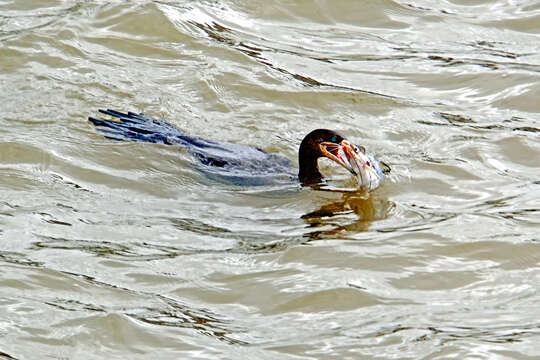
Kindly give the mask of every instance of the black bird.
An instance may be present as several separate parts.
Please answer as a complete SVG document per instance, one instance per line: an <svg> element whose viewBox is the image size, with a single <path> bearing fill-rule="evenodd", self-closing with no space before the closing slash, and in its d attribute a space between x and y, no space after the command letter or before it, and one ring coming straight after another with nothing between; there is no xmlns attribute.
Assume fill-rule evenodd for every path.
<svg viewBox="0 0 540 360"><path fill-rule="evenodd" d="M201 170L211 178L228 181L240 185L262 185L280 182L291 182L299 180L303 185L313 185L321 182L323 177L318 168L318 158L327 157L344 167L357 177L360 186L369 190L377 188L390 170L387 165L366 154L364 147L358 147L333 130L318 129L307 134L300 144L299 153L299 172L294 168L290 160L282 155L267 153L260 149L244 145L209 140L185 134L173 125L164 120L151 117L142 113L123 113L112 110L98 110L102 113L111 116L115 120L106 120L89 117L89 119L105 137L117 140L135 141L184 146L201 164Z"/></svg>

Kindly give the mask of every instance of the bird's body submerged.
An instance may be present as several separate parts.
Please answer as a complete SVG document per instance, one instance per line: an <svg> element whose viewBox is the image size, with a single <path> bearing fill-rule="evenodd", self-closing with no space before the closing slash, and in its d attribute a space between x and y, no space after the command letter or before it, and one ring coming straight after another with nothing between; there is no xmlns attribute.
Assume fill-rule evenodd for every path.
<svg viewBox="0 0 540 360"><path fill-rule="evenodd" d="M294 167L289 159L279 154L270 154L251 146L208 140L195 136L187 135L171 124L161 119L156 119L141 113L123 113L112 110L100 110L101 113L112 116L116 120L104 120L91 117L89 119L106 137L117 140L137 141L184 146L201 164L200 168L208 177L241 185L266 185L276 183L300 181L304 185L320 183L323 177L318 169L317 160L321 157L328 157L341 165L357 176L360 186L371 190L379 186L389 168L372 157L367 156L354 145L333 131L322 129L314 130L303 139L299 151L299 172Z"/></svg>
<svg viewBox="0 0 540 360"><path fill-rule="evenodd" d="M249 186L264 185L282 182L292 182L296 177L296 171L291 161L284 156L277 154L269 154L255 147L245 145L223 142L218 142L186 134L171 124L161 119L156 119L146 115L129 112L126 114L111 110L99 110L105 114L111 116L119 120L104 120L91 117L88 119L97 126L99 131L107 137L115 140L149 142L162 144L183 146L199 163L198 169L211 179L228 182L233 184Z"/></svg>

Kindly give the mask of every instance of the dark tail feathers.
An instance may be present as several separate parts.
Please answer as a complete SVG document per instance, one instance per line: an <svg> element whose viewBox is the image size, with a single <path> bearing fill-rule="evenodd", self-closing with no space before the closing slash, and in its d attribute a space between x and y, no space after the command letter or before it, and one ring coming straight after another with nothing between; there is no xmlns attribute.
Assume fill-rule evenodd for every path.
<svg viewBox="0 0 540 360"><path fill-rule="evenodd" d="M116 140L135 141L166 144L170 145L180 143L189 142L188 137L173 125L161 119L156 119L141 113L140 114L129 112L127 114L112 110L104 110L100 109L99 112L113 117L119 120L105 120L92 117L88 118L105 137Z"/></svg>

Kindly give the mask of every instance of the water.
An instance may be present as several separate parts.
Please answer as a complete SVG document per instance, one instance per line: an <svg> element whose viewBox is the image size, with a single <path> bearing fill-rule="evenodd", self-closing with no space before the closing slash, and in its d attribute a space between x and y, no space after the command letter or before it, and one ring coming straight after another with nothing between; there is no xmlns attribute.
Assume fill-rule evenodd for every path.
<svg viewBox="0 0 540 360"><path fill-rule="evenodd" d="M246 359L449 359L530 359L540 357L540 243L540 150L538 116L540 112L540 5L530 1L240 1L44 1L16 0L0 2L0 332L0 358L33 359ZM197 171L187 151L162 145L115 142L101 137L86 120L100 108L139 111L167 119L184 131L207 138L255 146L285 155L297 165L296 152L301 138L314 127L336 129L393 167L390 181L369 196L349 191L317 191L292 185L241 187L212 181ZM354 186L344 170L326 163L322 166L335 190Z"/></svg>

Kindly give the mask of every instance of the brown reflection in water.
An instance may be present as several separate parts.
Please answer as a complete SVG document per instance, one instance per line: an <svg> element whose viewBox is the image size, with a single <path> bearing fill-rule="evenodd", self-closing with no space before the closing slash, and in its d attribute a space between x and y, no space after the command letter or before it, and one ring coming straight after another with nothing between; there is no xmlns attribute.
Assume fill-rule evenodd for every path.
<svg viewBox="0 0 540 360"><path fill-rule="evenodd" d="M315 230L305 235L313 240L322 239L328 237L335 237L341 234L350 232L355 233L366 231L374 221L387 218L394 204L386 199L368 194L360 190L359 192L346 192L342 193L340 200L329 203L322 206L318 209L301 216L307 223L310 228L324 228L321 230Z"/></svg>

